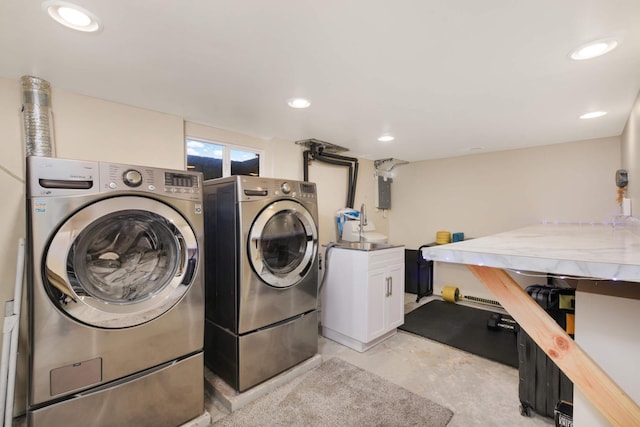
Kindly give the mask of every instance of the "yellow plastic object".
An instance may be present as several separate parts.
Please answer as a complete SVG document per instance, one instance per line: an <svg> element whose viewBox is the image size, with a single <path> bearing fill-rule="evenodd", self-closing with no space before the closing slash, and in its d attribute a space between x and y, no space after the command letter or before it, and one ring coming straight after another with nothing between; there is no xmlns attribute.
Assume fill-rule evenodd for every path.
<svg viewBox="0 0 640 427"><path fill-rule="evenodd" d="M448 286L443 287L443 288L441 293L444 300L450 302L457 302L462 296L459 291L458 287Z"/></svg>
<svg viewBox="0 0 640 427"><path fill-rule="evenodd" d="M575 335L575 314L571 313L566 313L566 330L567 334L571 335Z"/></svg>
<svg viewBox="0 0 640 427"><path fill-rule="evenodd" d="M436 234L436 244L446 244L451 242L451 233L447 231L438 231Z"/></svg>

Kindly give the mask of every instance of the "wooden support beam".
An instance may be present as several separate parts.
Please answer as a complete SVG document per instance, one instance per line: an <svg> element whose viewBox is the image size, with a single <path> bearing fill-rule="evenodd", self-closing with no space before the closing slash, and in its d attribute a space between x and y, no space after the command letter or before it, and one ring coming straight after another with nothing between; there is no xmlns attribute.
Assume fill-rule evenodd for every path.
<svg viewBox="0 0 640 427"><path fill-rule="evenodd" d="M624 427L640 425L640 408L566 333L504 270L490 267L467 265L473 274L488 288L507 311L540 347L558 366L585 396L612 425Z"/></svg>

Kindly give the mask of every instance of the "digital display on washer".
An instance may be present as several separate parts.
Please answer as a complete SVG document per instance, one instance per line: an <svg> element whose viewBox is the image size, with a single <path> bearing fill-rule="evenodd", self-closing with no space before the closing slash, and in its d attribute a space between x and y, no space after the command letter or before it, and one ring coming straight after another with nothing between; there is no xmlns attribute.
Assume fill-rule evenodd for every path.
<svg viewBox="0 0 640 427"><path fill-rule="evenodd" d="M300 185L300 189L301 193L304 193L315 194L315 184L305 183L301 183Z"/></svg>
<svg viewBox="0 0 640 427"><path fill-rule="evenodd" d="M184 174L165 172L165 186L185 187L194 188L198 188L198 180L197 176Z"/></svg>

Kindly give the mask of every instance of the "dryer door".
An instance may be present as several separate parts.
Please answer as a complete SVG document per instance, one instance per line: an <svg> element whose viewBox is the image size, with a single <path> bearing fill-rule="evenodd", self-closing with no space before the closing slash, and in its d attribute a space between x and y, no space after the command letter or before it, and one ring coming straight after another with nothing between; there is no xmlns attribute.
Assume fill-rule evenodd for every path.
<svg viewBox="0 0 640 427"><path fill-rule="evenodd" d="M318 244L318 236L317 227L311 213L301 204L292 200L281 200L272 203L262 210L255 220L250 229L248 242L250 263L258 276L269 285L280 288L293 286L300 282L309 272L317 254Z"/></svg>
<svg viewBox="0 0 640 427"><path fill-rule="evenodd" d="M45 254L43 277L47 292L59 309L76 320L89 325L105 328L119 328L135 326L149 321L163 314L178 302L190 287L198 261L198 242L195 234L183 216L170 207L158 201L143 197L124 196L100 200L79 210L69 217L55 233Z"/></svg>

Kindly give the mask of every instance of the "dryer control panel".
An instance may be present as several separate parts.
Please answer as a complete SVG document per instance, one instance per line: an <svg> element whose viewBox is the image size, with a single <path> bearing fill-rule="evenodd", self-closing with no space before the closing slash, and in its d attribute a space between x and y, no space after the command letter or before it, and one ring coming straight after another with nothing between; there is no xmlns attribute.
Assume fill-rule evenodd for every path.
<svg viewBox="0 0 640 427"><path fill-rule="evenodd" d="M298 181L292 180L285 180L270 178L242 176L238 178L239 182L238 190L239 201L249 201L264 198L275 198L284 197L302 200L306 200L312 202L316 200L316 184L311 182Z"/></svg>

